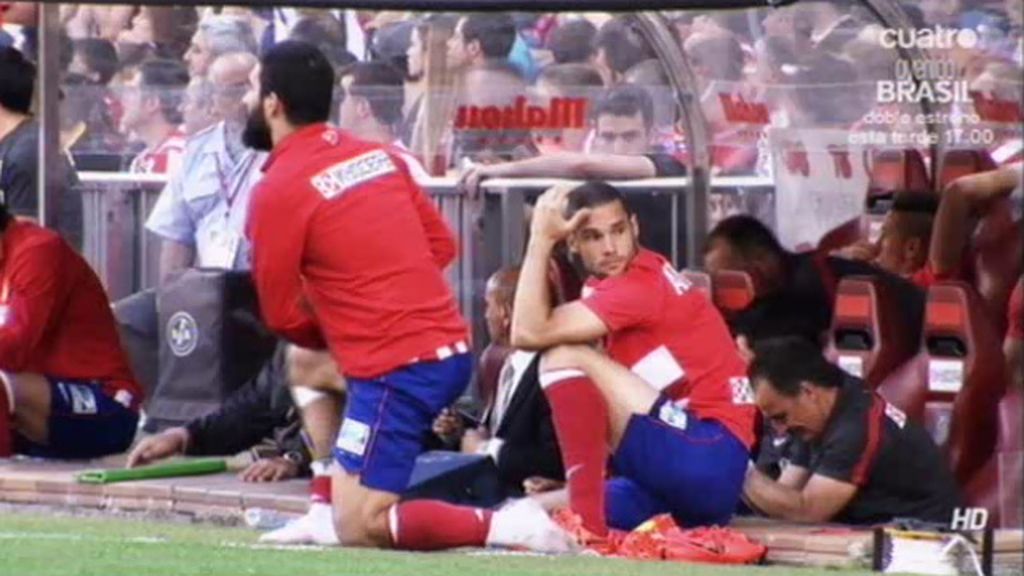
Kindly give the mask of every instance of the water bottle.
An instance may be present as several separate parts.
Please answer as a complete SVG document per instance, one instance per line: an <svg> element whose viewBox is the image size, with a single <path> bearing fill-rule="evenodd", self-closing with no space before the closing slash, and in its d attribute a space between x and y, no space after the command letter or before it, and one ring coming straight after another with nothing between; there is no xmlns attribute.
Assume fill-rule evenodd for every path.
<svg viewBox="0 0 1024 576"><path fill-rule="evenodd" d="M290 520L289 516L278 511L270 509L260 508L247 508L244 513L244 520L247 526L254 529L265 531L275 530L282 527Z"/></svg>

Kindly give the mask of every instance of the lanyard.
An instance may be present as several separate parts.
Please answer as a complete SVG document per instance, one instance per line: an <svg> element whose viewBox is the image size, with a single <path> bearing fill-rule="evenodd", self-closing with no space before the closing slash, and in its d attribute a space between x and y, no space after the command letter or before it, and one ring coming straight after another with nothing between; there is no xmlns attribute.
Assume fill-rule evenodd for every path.
<svg viewBox="0 0 1024 576"><path fill-rule="evenodd" d="M247 183L249 171L255 159L255 154L246 151L236 164L231 174L225 174L219 153L214 155L220 188L220 193L227 207L226 216L230 215L233 206L243 186Z"/></svg>

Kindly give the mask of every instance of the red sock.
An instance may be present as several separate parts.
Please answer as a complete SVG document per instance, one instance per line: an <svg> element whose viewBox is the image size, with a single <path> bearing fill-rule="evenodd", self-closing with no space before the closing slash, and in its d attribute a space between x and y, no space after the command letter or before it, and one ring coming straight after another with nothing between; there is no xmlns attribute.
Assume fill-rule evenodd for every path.
<svg viewBox="0 0 1024 576"><path fill-rule="evenodd" d="M541 374L540 381L549 402L565 469L571 509L581 517L583 527L596 536L605 536L608 530L605 515L604 490L604 480L607 457L608 419L608 408L605 400L594 384L577 370L558 370Z"/></svg>
<svg viewBox="0 0 1024 576"><path fill-rule="evenodd" d="M326 504L330 505L332 502L331 493L332 485L331 476L327 475L313 477L310 482L310 502L313 504Z"/></svg>
<svg viewBox="0 0 1024 576"><path fill-rule="evenodd" d="M481 547L485 545L491 522L492 512L488 510L454 505L432 500L402 502L392 507L389 514L389 523L394 547L398 549L418 551L432 551L467 546Z"/></svg>
<svg viewBox="0 0 1024 576"><path fill-rule="evenodd" d="M7 391L6 382L0 381L0 458L11 456L13 452L12 423L10 403L7 396Z"/></svg>

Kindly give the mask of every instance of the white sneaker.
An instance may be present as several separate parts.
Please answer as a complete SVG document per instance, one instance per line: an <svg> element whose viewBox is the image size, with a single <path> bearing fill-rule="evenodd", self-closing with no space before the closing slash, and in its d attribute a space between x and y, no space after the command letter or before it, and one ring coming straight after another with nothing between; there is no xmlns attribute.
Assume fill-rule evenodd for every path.
<svg viewBox="0 0 1024 576"><path fill-rule="evenodd" d="M333 523L333 512L331 504L312 502L306 514L291 521L281 528L263 534L258 540L262 543L267 543L291 545L306 545L310 544L328 546L335 546L340 544Z"/></svg>
<svg viewBox="0 0 1024 576"><path fill-rule="evenodd" d="M538 503L530 498L522 498L494 512L486 542L488 546L522 549L546 553L568 553L578 551L578 545L572 537L554 522Z"/></svg>

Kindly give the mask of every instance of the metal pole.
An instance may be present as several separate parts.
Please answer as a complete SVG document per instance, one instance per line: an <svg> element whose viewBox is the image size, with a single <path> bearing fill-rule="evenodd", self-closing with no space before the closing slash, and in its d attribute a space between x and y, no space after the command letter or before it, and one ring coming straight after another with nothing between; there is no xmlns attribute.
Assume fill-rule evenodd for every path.
<svg viewBox="0 0 1024 576"><path fill-rule="evenodd" d="M38 196L38 221L43 226L51 225L57 213L56 207L60 201L59 195L62 176L61 171L61 158L59 104L60 78L60 35L59 4L51 3L44 3L39 6L37 87L39 91L38 108L39 139Z"/></svg>

